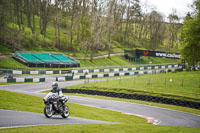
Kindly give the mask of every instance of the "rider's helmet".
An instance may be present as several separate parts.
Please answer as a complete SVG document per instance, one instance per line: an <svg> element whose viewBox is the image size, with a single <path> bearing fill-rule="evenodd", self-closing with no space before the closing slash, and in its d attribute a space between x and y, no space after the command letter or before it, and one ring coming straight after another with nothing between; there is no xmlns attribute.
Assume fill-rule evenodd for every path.
<svg viewBox="0 0 200 133"><path fill-rule="evenodd" d="M58 89L58 83L57 82L53 82L52 85L52 90L55 91Z"/></svg>

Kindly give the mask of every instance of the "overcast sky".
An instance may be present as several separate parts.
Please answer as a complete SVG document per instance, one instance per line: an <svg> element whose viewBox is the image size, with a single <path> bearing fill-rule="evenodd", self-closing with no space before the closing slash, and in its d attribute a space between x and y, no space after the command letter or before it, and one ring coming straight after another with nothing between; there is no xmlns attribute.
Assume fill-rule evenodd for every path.
<svg viewBox="0 0 200 133"><path fill-rule="evenodd" d="M172 11L172 8L176 9L177 12L179 16L183 17L188 13L186 12L191 12L191 9L187 6L192 4L194 0L146 0L141 0L141 3L144 4L145 2L146 1L151 5L154 5L152 6L156 7L157 11L158 11L165 14L166 18Z"/></svg>

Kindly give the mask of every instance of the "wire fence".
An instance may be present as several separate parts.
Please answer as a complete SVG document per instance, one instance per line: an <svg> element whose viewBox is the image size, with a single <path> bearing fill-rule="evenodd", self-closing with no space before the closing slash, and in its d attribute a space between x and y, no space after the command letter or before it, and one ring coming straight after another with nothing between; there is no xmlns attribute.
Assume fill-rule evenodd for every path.
<svg viewBox="0 0 200 133"><path fill-rule="evenodd" d="M114 86L118 86L118 84L121 84L121 86L131 88L129 87L138 86L163 86L186 87L191 87L200 88L200 78L193 78L193 79L186 77L169 77L168 76L168 75L164 74L160 74L160 76L151 76L156 74L150 74L149 78L148 76L146 76L144 77L140 75L126 77L124 80L125 77L123 76L116 77L112 77L104 79L97 79L96 82L98 84L100 84L99 81L106 81L107 84L114 84ZM89 80L95 80L93 79L86 78L84 83L88 83L92 82ZM167 76L167 77L164 77L165 75ZM105 83L104 85L106 85ZM200 93L200 90L199 91Z"/></svg>

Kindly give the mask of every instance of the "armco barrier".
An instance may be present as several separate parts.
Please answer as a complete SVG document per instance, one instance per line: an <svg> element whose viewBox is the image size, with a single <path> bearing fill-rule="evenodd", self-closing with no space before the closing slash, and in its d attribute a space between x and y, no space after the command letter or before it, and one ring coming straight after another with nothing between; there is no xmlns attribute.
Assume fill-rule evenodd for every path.
<svg viewBox="0 0 200 133"><path fill-rule="evenodd" d="M6 79L0 79L0 83L17 83L30 82L45 82L45 78L8 78Z"/></svg>
<svg viewBox="0 0 200 133"><path fill-rule="evenodd" d="M172 69L158 70L149 70L130 72L121 72L107 73L91 74L85 76L85 75L68 76L62 77L56 77L56 81L63 81L64 78L67 82L68 81L76 79L81 79L96 78L108 77L123 76L136 75L147 74L156 73L154 74L159 73L172 72L177 71L180 69L170 68Z"/></svg>
<svg viewBox="0 0 200 133"><path fill-rule="evenodd" d="M200 109L200 102L188 101L184 100L174 99L164 97L160 97L148 95L134 94L120 93L105 91L90 90L82 89L62 89L63 93L75 93L84 94L95 95L111 97L121 98L128 99L142 100L145 101L153 102L167 104L179 106L189 107L191 108Z"/></svg>
<svg viewBox="0 0 200 133"><path fill-rule="evenodd" d="M78 73L85 73L86 71L90 73L107 72L120 72L129 71L142 70L159 69L172 68L176 68L180 65L176 64L169 64L167 65L159 65L151 66L137 67L121 68L116 68L112 69L114 68L108 69L109 68L101 69L88 69L90 70L86 69L72 70L18 70L4 69L0 70L0 73L3 74L36 74L34 75L41 74L70 74L75 73L73 74Z"/></svg>

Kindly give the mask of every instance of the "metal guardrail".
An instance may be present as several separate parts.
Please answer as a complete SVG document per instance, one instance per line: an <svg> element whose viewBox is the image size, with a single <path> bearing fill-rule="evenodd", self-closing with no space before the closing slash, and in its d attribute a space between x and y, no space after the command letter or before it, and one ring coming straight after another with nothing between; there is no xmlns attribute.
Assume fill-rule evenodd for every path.
<svg viewBox="0 0 200 133"><path fill-rule="evenodd" d="M99 69L108 68L115 68L130 67L134 67L145 66L149 66L164 65L174 65L178 63L162 63L160 64L141 64L127 65L121 65L107 66L103 66L89 67L81 67L76 69L96 69L101 68Z"/></svg>
<svg viewBox="0 0 200 133"><path fill-rule="evenodd" d="M45 82L45 78L0 78L0 83L19 83L32 82Z"/></svg>
<svg viewBox="0 0 200 133"><path fill-rule="evenodd" d="M144 69L149 69L150 66L152 68L150 69L155 69L155 67L164 67L166 68L168 66L178 66L178 64L169 64L163 63L165 64L150 64L152 65L147 64L131 65L115 66L109 67L111 66L99 68L100 67L85 67L80 69L66 70L35 70L19 69L14 70L10 69L4 69L0 70L0 73L3 74L34 74L58 74L81 73L85 73L87 71L88 73L105 72L111 72L115 70L116 69L118 69L118 71L131 71L134 67L137 71L141 66Z"/></svg>
<svg viewBox="0 0 200 133"><path fill-rule="evenodd" d="M110 77L123 76L136 75L147 74L160 73L173 72L178 71L182 71L182 69L181 69L174 65L169 68L169 66L165 66L165 68L162 68L162 66L159 70L159 68L152 70L147 70L149 69L144 70L144 67L140 67L140 68L136 70L135 68L133 71L129 71L121 72L119 70L106 73L91 74L87 75L83 74L85 75L74 75L70 76L56 77L56 81L67 81L79 79L88 79L95 78Z"/></svg>

